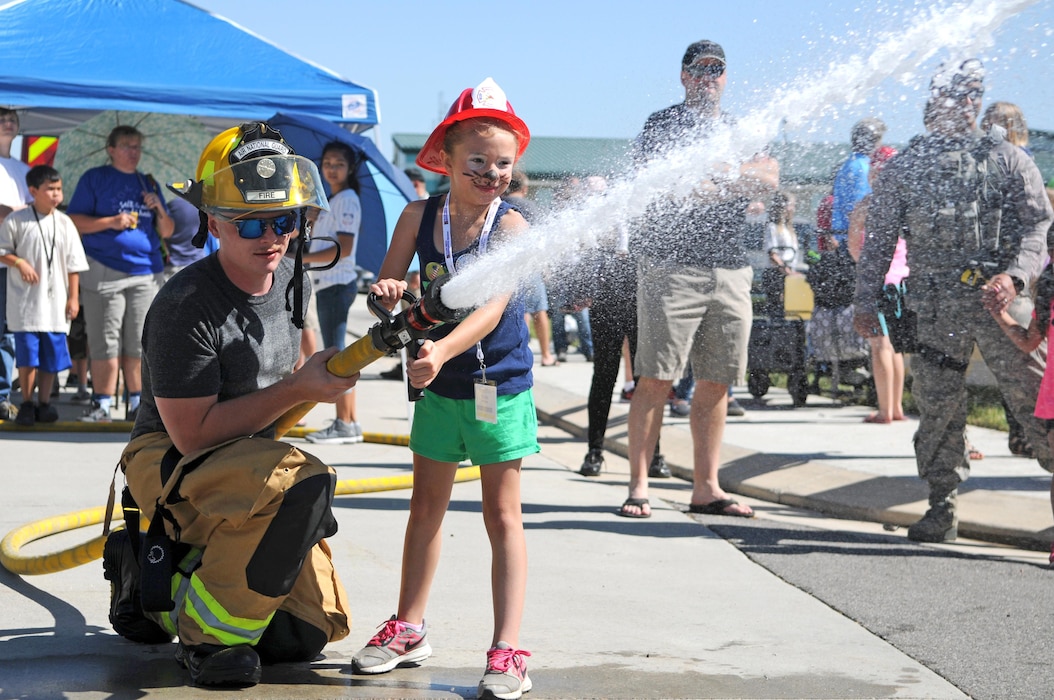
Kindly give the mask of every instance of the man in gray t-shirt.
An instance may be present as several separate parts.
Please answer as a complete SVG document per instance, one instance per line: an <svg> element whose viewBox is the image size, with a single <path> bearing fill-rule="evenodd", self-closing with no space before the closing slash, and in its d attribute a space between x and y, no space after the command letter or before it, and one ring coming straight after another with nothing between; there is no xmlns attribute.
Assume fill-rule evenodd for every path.
<svg viewBox="0 0 1054 700"><path fill-rule="evenodd" d="M201 180L171 189L209 216L194 243L201 245L209 233L220 241L219 251L176 274L156 297L146 319L143 341L143 398L131 439L121 458L130 494L152 526L144 547L154 554L156 531L162 524L178 568L157 570L157 557L146 557L141 580L126 531L112 534L103 558L107 578L114 582L110 615L116 631L134 641L149 642L178 635L176 660L189 670L194 685L245 686L259 682L261 663L313 660L325 644L348 634L347 601L323 539L337 532L331 508L336 479L332 469L307 453L273 439L276 419L303 402L332 401L356 384L358 375L346 379L327 372L326 363L336 349L316 354L296 373L300 333L285 305L289 283L304 272L284 256L306 207L328 207L317 168L292 150L267 124L246 124L218 135L203 152L197 171ZM161 603L151 602L145 614L137 605L139 583L150 602L153 580L162 581ZM120 597L123 591L133 591L131 604Z"/></svg>

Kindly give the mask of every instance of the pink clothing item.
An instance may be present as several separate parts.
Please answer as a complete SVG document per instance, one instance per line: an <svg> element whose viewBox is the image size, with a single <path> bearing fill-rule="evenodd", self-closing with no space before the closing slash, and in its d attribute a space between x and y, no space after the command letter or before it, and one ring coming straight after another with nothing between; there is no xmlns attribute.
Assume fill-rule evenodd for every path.
<svg viewBox="0 0 1054 700"><path fill-rule="evenodd" d="M1034 414L1037 418L1046 419L1054 419L1054 362L1048 362L1040 386ZM1048 348L1054 341L1054 325L1048 325L1047 332ZM1054 298L1050 301L1052 313L1054 311Z"/></svg>
<svg viewBox="0 0 1054 700"><path fill-rule="evenodd" d="M888 270L885 277L885 284L899 285L909 274L909 268L907 263L906 250L906 241L902 238L898 238L897 245Z"/></svg>

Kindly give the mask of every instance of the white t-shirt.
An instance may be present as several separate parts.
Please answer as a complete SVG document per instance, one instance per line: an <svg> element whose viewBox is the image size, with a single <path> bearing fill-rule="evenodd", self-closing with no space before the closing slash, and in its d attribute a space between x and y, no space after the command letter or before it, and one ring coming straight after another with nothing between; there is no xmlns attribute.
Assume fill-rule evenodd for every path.
<svg viewBox="0 0 1054 700"><path fill-rule="evenodd" d="M13 268L8 268L6 318L10 332L34 332L67 333L71 325L64 314L68 297L68 273L87 271L89 267L77 229L67 215L57 209L43 217L30 206L10 214L0 225L0 254L13 254L27 261L37 272L40 278L37 284L31 285L23 281L21 275Z"/></svg>
<svg viewBox="0 0 1054 700"><path fill-rule="evenodd" d="M0 204L7 205L13 209L17 209L28 204L32 199L28 191L25 179L30 167L25 163L17 159L0 157Z"/></svg>
<svg viewBox="0 0 1054 700"><path fill-rule="evenodd" d="M320 212L312 230L312 240L310 252L314 253L333 249L333 245L327 241L316 241L320 236L341 240L342 247L347 241L347 235L342 239L338 239L338 232L353 234L352 251L331 269L311 273L315 291L340 284L347 284L356 279L356 251L358 243L362 215L360 199L354 190L345 189L329 200L330 210Z"/></svg>
<svg viewBox="0 0 1054 700"><path fill-rule="evenodd" d="M795 255L789 264L794 268L799 268L801 264L800 254L797 236L793 228L780 224L770 222L767 226L764 241L764 249L767 254L772 248L779 248L792 249Z"/></svg>

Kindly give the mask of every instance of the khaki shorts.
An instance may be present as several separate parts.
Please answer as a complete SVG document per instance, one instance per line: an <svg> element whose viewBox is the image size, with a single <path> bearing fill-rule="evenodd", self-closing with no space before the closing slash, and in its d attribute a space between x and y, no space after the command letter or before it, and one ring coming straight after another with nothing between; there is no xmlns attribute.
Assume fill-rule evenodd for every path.
<svg viewBox="0 0 1054 700"><path fill-rule="evenodd" d="M139 358L142 353L141 341L146 314L163 280L161 274L131 275L110 268L92 259L87 271L80 273L81 300L84 311L90 357L94 360L112 359L120 357Z"/></svg>
<svg viewBox="0 0 1054 700"><path fill-rule="evenodd" d="M638 342L635 367L641 376L673 381L680 380L690 360L695 379L730 385L740 383L746 368L748 345L752 322L751 288L753 273L750 267L735 269L708 268L674 263L661 263L642 258L638 264Z"/></svg>

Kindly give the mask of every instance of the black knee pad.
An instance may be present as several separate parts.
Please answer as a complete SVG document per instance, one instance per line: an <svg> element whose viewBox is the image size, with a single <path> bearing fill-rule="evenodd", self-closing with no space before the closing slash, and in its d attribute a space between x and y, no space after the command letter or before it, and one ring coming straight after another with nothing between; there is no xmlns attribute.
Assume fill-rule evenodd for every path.
<svg viewBox="0 0 1054 700"><path fill-rule="evenodd" d="M250 589L263 595L274 597L285 595L291 590L310 549L322 539L337 533L337 522L330 511L337 477L331 474L319 474L299 482L285 493L281 504L246 568L247 583Z"/></svg>
<svg viewBox="0 0 1054 700"><path fill-rule="evenodd" d="M310 662L318 656L328 640L325 632L311 624L280 609L275 614L255 648L263 664L269 664L295 662Z"/></svg>

